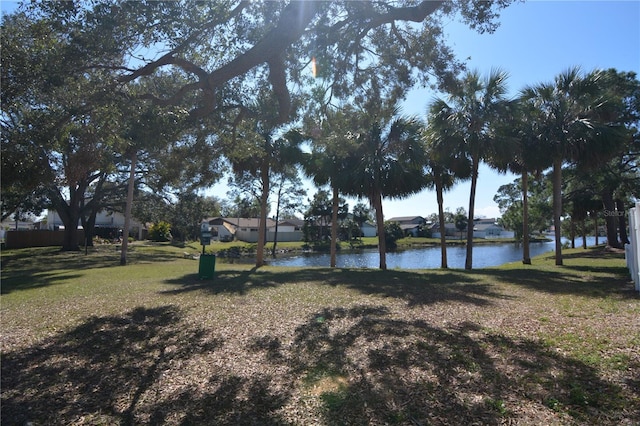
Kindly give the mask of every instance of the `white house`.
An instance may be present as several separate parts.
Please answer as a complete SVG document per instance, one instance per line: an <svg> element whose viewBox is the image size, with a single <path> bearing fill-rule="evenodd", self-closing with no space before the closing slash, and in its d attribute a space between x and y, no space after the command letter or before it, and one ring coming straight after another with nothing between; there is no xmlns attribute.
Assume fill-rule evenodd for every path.
<svg viewBox="0 0 640 426"><path fill-rule="evenodd" d="M514 235L512 231L506 231L501 225L497 224L496 219L490 218L492 219L474 219L474 238L490 239L495 238L513 238ZM446 238L457 239L466 238L466 228L461 231L457 229L453 223L445 223L445 234ZM432 233L432 237L436 238L440 238L439 225L435 224L431 227Z"/></svg>
<svg viewBox="0 0 640 426"><path fill-rule="evenodd" d="M217 217L207 219L206 222L212 226L212 239L222 241L229 241L234 239L242 241L254 243L258 241L258 232L260 223L260 219L256 218L227 218ZM296 219L289 219L278 222L278 233L277 238L279 242L288 241L301 241L303 236L302 231L303 221ZM276 222L268 217L266 222L267 234L267 242L274 242Z"/></svg>
<svg viewBox="0 0 640 426"><path fill-rule="evenodd" d="M278 242L289 241L301 241L303 237L303 233L302 231L304 224L304 220L298 219L286 219L278 222L278 231L277 238ZM268 241L273 241L275 237L275 225L273 228L268 230Z"/></svg>
<svg viewBox="0 0 640 426"><path fill-rule="evenodd" d="M496 219L493 218L489 219L474 219L474 238L481 238L485 239L490 238L504 238L506 237L504 228L497 223Z"/></svg>
<svg viewBox="0 0 640 426"><path fill-rule="evenodd" d="M212 235L211 239L215 241L231 241L234 239L236 228L235 226L226 222L225 219L218 217L214 218L209 218L205 220L211 227Z"/></svg>
<svg viewBox="0 0 640 426"><path fill-rule="evenodd" d="M95 225L96 228L105 228L122 229L124 226L125 219L123 214L118 212L113 212L101 211L97 213ZM64 229L64 225L57 211L49 209L47 213L47 229L54 230ZM143 228L141 224L132 218L130 225L130 231ZM81 228L81 222L79 219L78 224L78 228Z"/></svg>
<svg viewBox="0 0 640 426"><path fill-rule="evenodd" d="M375 225L369 222L364 222L360 228L363 237L375 237L377 234L377 229Z"/></svg>
<svg viewBox="0 0 640 426"><path fill-rule="evenodd" d="M31 230L35 228L34 222L28 221L19 221L11 220L7 219L0 224L0 231L17 230Z"/></svg>

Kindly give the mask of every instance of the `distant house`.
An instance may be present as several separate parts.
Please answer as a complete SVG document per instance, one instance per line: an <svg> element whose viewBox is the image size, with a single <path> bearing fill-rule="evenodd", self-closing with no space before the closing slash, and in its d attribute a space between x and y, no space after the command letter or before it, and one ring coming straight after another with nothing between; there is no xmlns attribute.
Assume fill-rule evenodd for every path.
<svg viewBox="0 0 640 426"><path fill-rule="evenodd" d="M26 231L35 229L35 224L29 221L25 221L5 220L0 225L0 241L5 241L5 236L7 231Z"/></svg>
<svg viewBox="0 0 640 426"><path fill-rule="evenodd" d="M32 230L36 228L34 222L28 221L18 221L7 219L0 224L0 230L4 231L13 230Z"/></svg>
<svg viewBox="0 0 640 426"><path fill-rule="evenodd" d="M496 219L493 218L489 219L474 219L474 238L504 238L503 233L505 232L504 228L497 223Z"/></svg>
<svg viewBox="0 0 640 426"><path fill-rule="evenodd" d="M258 242L258 235L260 219L256 218L230 218L216 217L205 220L212 226L212 239L222 241L230 241L234 239L241 241L253 243ZM301 241L303 236L302 231L303 221L296 219L289 219L278 222L278 233L277 238L279 242L288 241ZM276 223L273 219L267 218L266 222L267 242L273 242L275 235L275 227Z"/></svg>
<svg viewBox="0 0 640 426"><path fill-rule="evenodd" d="M278 231L277 238L278 242L289 241L301 241L303 237L303 233L302 230L305 222L301 219L286 219L278 222ZM270 241L273 241L275 236L273 234ZM269 230L270 232L275 231L275 226L273 230ZM268 236L269 238L269 231Z"/></svg>
<svg viewBox="0 0 640 426"><path fill-rule="evenodd" d="M457 238L457 239L461 238L461 232L457 229L453 223L445 223L445 238L453 239ZM440 238L441 236L439 225L438 223L431 225L431 234L433 238Z"/></svg>
<svg viewBox="0 0 640 426"><path fill-rule="evenodd" d="M418 236L421 227L427 223L424 217L418 216L408 216L406 217L394 217L388 220L391 222L397 222L406 235Z"/></svg>
<svg viewBox="0 0 640 426"><path fill-rule="evenodd" d="M377 229L375 225L369 222L364 222L360 228L363 237L375 237L377 234Z"/></svg>
<svg viewBox="0 0 640 426"><path fill-rule="evenodd" d="M513 238L513 232L507 231L500 225L497 223L496 219L483 219L474 219L474 238L480 238L484 239L491 238ZM462 231L458 230L453 223L445 223L445 238L454 239L466 238L466 228ZM431 226L432 234L433 238L440 238L440 232L438 223Z"/></svg>
<svg viewBox="0 0 640 426"><path fill-rule="evenodd" d="M96 230L96 235L107 234L110 232L119 233L124 227L125 218L123 214L118 212L99 211L96 216L95 226ZM49 209L47 213L47 229L52 230L64 230L64 225L57 211ZM144 228L142 224L136 221L132 217L130 225L130 231L135 230L141 231ZM80 219L77 226L79 230L82 228ZM107 235L101 235L106 237Z"/></svg>
<svg viewBox="0 0 640 426"><path fill-rule="evenodd" d="M235 234L235 226L230 224L226 224L225 219L218 217L213 218L209 218L205 220L211 227L211 239L215 241L233 241Z"/></svg>

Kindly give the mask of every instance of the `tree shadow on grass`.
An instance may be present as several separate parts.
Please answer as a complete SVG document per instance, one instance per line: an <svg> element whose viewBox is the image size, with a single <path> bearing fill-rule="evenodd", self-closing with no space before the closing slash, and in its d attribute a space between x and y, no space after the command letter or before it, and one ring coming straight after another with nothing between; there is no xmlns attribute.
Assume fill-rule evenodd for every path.
<svg viewBox="0 0 640 426"><path fill-rule="evenodd" d="M589 424L618 424L624 420L640 420L637 397L622 389L619 385L603 379L595 369L578 360L560 354L536 341L525 339L517 340L501 334L483 330L474 323L466 322L443 328L435 327L422 320L408 320L392 316L385 307L362 305L351 309L337 308L324 309L311 316L296 330L292 346L281 345L276 336L258 336L250 349L263 353L269 362L286 362L293 376L299 377L303 394L321 400L319 415L324 419L323 424L476 424L497 425L521 418L527 423L546 424L570 423Z"/></svg>
<svg viewBox="0 0 640 426"><path fill-rule="evenodd" d="M25 275L3 274L0 294L5 295L20 290L25 290L39 288L66 282L67 280L76 279L82 276L80 273L41 272L33 275Z"/></svg>
<svg viewBox="0 0 640 426"><path fill-rule="evenodd" d="M275 270L267 268L255 268L246 271L238 270L228 270L217 272L212 280L200 280L197 274L190 274L177 278L164 281L177 287L163 292L167 294L176 294L193 291L205 291L213 294L228 293L243 295L249 292L287 284L306 283L315 283L319 285L342 286L353 289L363 294L396 298L406 300L409 305L418 305L429 304L444 300L452 300L479 305L489 305L491 299L509 297L495 291L492 285L483 283L474 277L464 273L452 272L441 272L383 271L364 269L346 269L316 268L294 269L284 271L280 268Z"/></svg>
<svg viewBox="0 0 640 426"><path fill-rule="evenodd" d="M552 294L564 294L591 297L602 297L613 294L618 294L625 297L633 297L633 287L627 278L628 273L625 269L613 266L607 267L577 265L575 266L563 266L553 271L548 271L523 267L518 269L484 269L472 272L472 274L485 275L496 281L500 281L515 285L529 288L536 291L541 291ZM572 271L584 273L580 274Z"/></svg>
<svg viewBox="0 0 640 426"><path fill-rule="evenodd" d="M574 252L566 253L565 251L562 256L564 260L569 259L583 258L604 259L624 259L625 255L623 250L611 249L605 246L599 245L598 246L588 247L587 249L577 250ZM553 258L553 254L551 257Z"/></svg>
<svg viewBox="0 0 640 426"><path fill-rule="evenodd" d="M9 424L141 424L201 424L206 419L214 424L218 423L216 419L240 419L242 424L249 418L263 424L278 423L271 411L280 406L283 396L270 393L264 378L258 378L254 381L231 375L211 375L207 378L211 389L204 396L198 397L190 384L201 376L182 376L180 368L194 358L216 352L223 344L222 340L211 336L210 331L185 322L179 310L171 306L147 309L138 308L122 316L94 317L72 330L50 338L32 347L2 354L2 424ZM241 407L236 400L246 396L250 402ZM254 413L256 406L263 410Z"/></svg>
<svg viewBox="0 0 640 426"><path fill-rule="evenodd" d="M394 314L386 306L364 305L347 308L324 308L300 318L296 329L281 334L265 334L264 330L238 328L238 334L246 335L249 343L232 332L224 339L215 336L215 329L172 306L137 308L123 315L88 318L83 324L24 349L4 352L1 365L2 424L160 424L181 425L204 424L226 425L351 424L501 424L520 419L529 424L632 424L639 420L638 395L607 379L592 367L532 340L511 338L499 332L489 332L468 321L439 328L421 319L407 319L402 312ZM252 373L243 373L248 364Z"/></svg>
<svg viewBox="0 0 640 426"><path fill-rule="evenodd" d="M3 254L1 266L2 272L2 285L0 290L1 294L6 294L16 291L48 286L73 278L81 277L81 273L73 273L69 271L79 271L91 269L120 267L120 253L110 247L91 248L88 254L82 252L62 252L57 248L52 247L27 249L13 251L8 254ZM177 260L177 255L165 252L151 252L133 249L128 256L128 264L162 262Z"/></svg>

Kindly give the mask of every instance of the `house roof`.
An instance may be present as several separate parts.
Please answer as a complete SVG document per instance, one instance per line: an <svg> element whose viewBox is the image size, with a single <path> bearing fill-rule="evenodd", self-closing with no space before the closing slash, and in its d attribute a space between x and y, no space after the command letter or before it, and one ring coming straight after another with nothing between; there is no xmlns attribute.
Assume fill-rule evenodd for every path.
<svg viewBox="0 0 640 426"><path fill-rule="evenodd" d="M412 224L408 223L406 224L399 224L399 227L403 230L411 230L419 227L421 225L417 224Z"/></svg>
<svg viewBox="0 0 640 426"><path fill-rule="evenodd" d="M478 218L474 219L474 221L475 224L496 224L497 220L498 219L492 218Z"/></svg>
<svg viewBox="0 0 640 426"><path fill-rule="evenodd" d="M211 218L205 220L211 224L214 224L215 222L222 221L227 223L235 227L246 228L258 228L260 223L260 218L240 218L218 217ZM275 221L267 217L266 222L267 228L275 226Z"/></svg>
<svg viewBox="0 0 640 426"><path fill-rule="evenodd" d="M305 222L301 219L294 218L292 219L285 219L281 221L277 222L280 224L297 226L299 227L303 226Z"/></svg>
<svg viewBox="0 0 640 426"><path fill-rule="evenodd" d="M453 223L445 223L445 229L456 229L455 224ZM437 231L439 231L439 223L436 223L432 224L430 229Z"/></svg>
<svg viewBox="0 0 640 426"><path fill-rule="evenodd" d="M494 223L476 223L474 226L474 230L479 231L484 231L490 229L498 229L503 230L503 227Z"/></svg>
<svg viewBox="0 0 640 426"><path fill-rule="evenodd" d="M411 222L416 219L419 219L424 222L425 220L423 217L419 216L407 216L403 217L393 217L389 219L389 221L401 223L401 224L404 223Z"/></svg>

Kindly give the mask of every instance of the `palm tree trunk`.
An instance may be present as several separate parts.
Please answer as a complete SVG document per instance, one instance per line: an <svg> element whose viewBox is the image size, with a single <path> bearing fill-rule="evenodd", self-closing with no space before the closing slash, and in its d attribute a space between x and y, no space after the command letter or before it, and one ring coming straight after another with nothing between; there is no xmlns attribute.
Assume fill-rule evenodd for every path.
<svg viewBox="0 0 640 426"><path fill-rule="evenodd" d="M379 192L373 196L371 200L374 208L375 209L378 235L378 241L380 260L380 270L387 270L386 259L386 245L384 225L384 217L382 207L382 197Z"/></svg>
<svg viewBox="0 0 640 426"><path fill-rule="evenodd" d="M435 186L437 198L438 208L438 214L440 234L441 254L441 269L448 269L447 255L446 238L446 230L444 214L443 203L443 190L441 178L438 174L435 178Z"/></svg>
<svg viewBox="0 0 640 426"><path fill-rule="evenodd" d="M555 264L559 266L563 265L561 235L561 225L562 201L562 157L557 157L553 162L553 218L555 242Z"/></svg>
<svg viewBox="0 0 640 426"><path fill-rule="evenodd" d="M130 174L129 178L127 194L127 199L125 209L125 213L123 234L123 238L121 246L121 250L120 265L126 265L127 261L128 241L131 218L131 213L135 181L135 171L137 159L137 152L134 150L131 156Z"/></svg>
<svg viewBox="0 0 640 426"><path fill-rule="evenodd" d="M339 192L337 186L333 186L332 209L332 219L331 230L330 253L330 265L332 268L336 268L337 231L338 225L338 218L339 196Z"/></svg>
<svg viewBox="0 0 640 426"><path fill-rule="evenodd" d="M523 170L521 179L522 183L523 207L523 261L522 259L523 264L531 264L530 251L529 227L528 204L528 172Z"/></svg>
<svg viewBox="0 0 640 426"><path fill-rule="evenodd" d="M474 219L474 211L476 190L479 162L479 156L474 154L473 162L473 166L471 180L471 186L469 204L467 231L466 251L465 270L472 270L473 241Z"/></svg>

